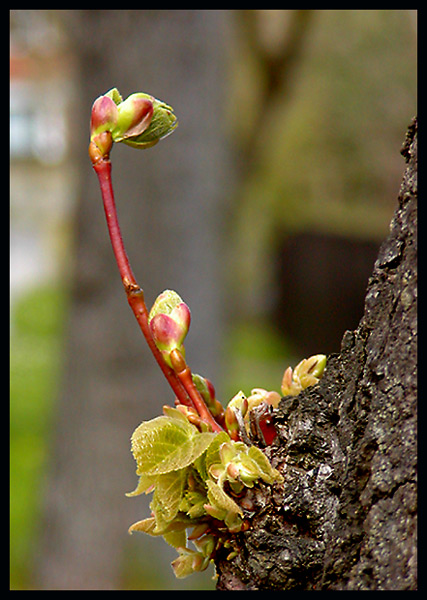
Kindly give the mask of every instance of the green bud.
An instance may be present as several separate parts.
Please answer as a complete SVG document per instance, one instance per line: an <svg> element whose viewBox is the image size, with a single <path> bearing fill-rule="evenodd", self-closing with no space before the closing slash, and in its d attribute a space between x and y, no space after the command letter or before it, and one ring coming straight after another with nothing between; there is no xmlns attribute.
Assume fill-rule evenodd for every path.
<svg viewBox="0 0 427 600"><path fill-rule="evenodd" d="M117 89L113 88L94 102L91 115L91 141L98 145L97 141L102 133L107 132L111 134L113 142L122 142L137 148L149 148L174 131L178 123L172 107L148 94L139 92L130 95L125 101Z"/></svg>
<svg viewBox="0 0 427 600"><path fill-rule="evenodd" d="M168 136L175 130L178 125L178 121L174 113L172 107L157 99L153 98L153 117L147 130L140 135L132 139L126 140L127 144L133 147L140 148L148 148L154 145L160 140Z"/></svg>
<svg viewBox="0 0 427 600"><path fill-rule="evenodd" d="M206 558L210 558L215 548L216 540L214 536L208 534L199 539L193 542L199 552Z"/></svg>
<svg viewBox="0 0 427 600"><path fill-rule="evenodd" d="M312 356L307 360L312 362L309 366L308 370L310 374L319 379L322 377L324 370L326 366L327 359L326 355L320 354Z"/></svg>
<svg viewBox="0 0 427 600"><path fill-rule="evenodd" d="M131 95L117 106L118 114L117 124L112 133L113 140L116 142L131 140L140 135L149 128L154 112L152 97L145 94L136 93Z"/></svg>
<svg viewBox="0 0 427 600"><path fill-rule="evenodd" d="M228 406L225 412L225 423L226 429L231 439L235 441L240 439L239 427L239 423L237 418L235 408Z"/></svg>
<svg viewBox="0 0 427 600"><path fill-rule="evenodd" d="M211 381L197 374L192 374L192 378L197 390L198 390L212 415L216 417L223 414L224 410L220 402L216 400L216 396L215 389Z"/></svg>
<svg viewBox="0 0 427 600"><path fill-rule="evenodd" d="M172 107L148 94L142 93L134 93L118 105L119 117L117 127L113 133L113 139L118 142L122 141L128 145L137 148L145 149L155 145L160 140L171 134L178 127L178 122Z"/></svg>
<svg viewBox="0 0 427 600"><path fill-rule="evenodd" d="M318 383L323 374L326 365L327 357L324 355L320 354L318 355L314 355L307 359L303 359L295 368L293 371L291 367L287 368L283 376L281 387L282 396L293 395L297 395L304 389Z"/></svg>
<svg viewBox="0 0 427 600"><path fill-rule="evenodd" d="M228 403L227 407L235 410L239 410L242 414L244 417L248 409L248 402L246 397L243 391L239 391Z"/></svg>
<svg viewBox="0 0 427 600"><path fill-rule="evenodd" d="M105 95L106 96L113 100L113 101L116 105L120 104L123 100L123 99L117 88L112 88L112 89L108 91Z"/></svg>

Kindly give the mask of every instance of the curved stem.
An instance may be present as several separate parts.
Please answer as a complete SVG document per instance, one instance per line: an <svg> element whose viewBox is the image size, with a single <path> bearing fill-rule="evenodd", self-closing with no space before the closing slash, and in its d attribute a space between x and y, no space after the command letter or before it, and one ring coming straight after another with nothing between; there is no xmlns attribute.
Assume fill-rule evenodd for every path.
<svg viewBox="0 0 427 600"><path fill-rule="evenodd" d="M111 177L111 163L109 159L102 159L94 165L94 169L98 177L102 196L107 224L111 242L122 281L126 287L125 282L132 285L136 285L136 281L129 262L124 246L119 225L115 203Z"/></svg>
<svg viewBox="0 0 427 600"><path fill-rule="evenodd" d="M98 178L101 191L110 239L120 274L127 296L128 302L135 316L152 353L181 404L195 408L193 403L176 374L164 361L153 339L148 322L148 313L144 298L143 291L137 283L132 270L124 247L117 215L111 177L111 163L108 157L103 157L92 164Z"/></svg>

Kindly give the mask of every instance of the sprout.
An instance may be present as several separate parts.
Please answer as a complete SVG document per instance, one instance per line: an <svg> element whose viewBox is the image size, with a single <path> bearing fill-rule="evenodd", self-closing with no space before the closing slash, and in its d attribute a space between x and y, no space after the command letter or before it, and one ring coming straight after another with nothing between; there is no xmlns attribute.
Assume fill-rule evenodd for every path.
<svg viewBox="0 0 427 600"><path fill-rule="evenodd" d="M185 304L177 293L171 290L166 290L159 295L154 304L150 312L148 319L150 329L157 347L160 351L166 363L170 366L172 366L170 355L173 350L178 349L184 357L185 351L183 343L189 329L191 318L190 308Z"/></svg>
<svg viewBox="0 0 427 600"><path fill-rule="evenodd" d="M283 376L281 387L281 392L283 396L293 395L297 395L304 389L310 386L317 384L323 373L326 366L326 356L322 354L314 355L307 359L304 359L295 367L294 372L291 367L287 368Z"/></svg>
<svg viewBox="0 0 427 600"><path fill-rule="evenodd" d="M130 95L127 99L123 100L116 87L105 94L97 98L92 106L90 130L91 134L91 157L93 162L104 156L108 156L113 142L123 142L135 148L148 148L153 146L160 140L172 133L177 126L178 122L172 107L148 94L139 92Z"/></svg>

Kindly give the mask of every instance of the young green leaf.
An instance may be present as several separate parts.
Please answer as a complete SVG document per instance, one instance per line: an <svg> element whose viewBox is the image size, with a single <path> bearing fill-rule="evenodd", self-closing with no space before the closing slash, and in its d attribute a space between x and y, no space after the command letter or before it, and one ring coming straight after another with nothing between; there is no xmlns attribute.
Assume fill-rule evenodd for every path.
<svg viewBox="0 0 427 600"><path fill-rule="evenodd" d="M205 515L206 513L204 506L207 500L206 494L198 491L187 490L185 493L180 505L179 510L186 513L191 519L197 519Z"/></svg>
<svg viewBox="0 0 427 600"><path fill-rule="evenodd" d="M154 496L157 502L161 505L163 517L166 521L170 521L175 517L178 512L179 506L183 496L184 486L187 476L186 468L157 476L156 489L155 487Z"/></svg>
<svg viewBox="0 0 427 600"><path fill-rule="evenodd" d="M156 482L157 476L141 475L137 486L134 491L127 493L126 492L126 496L131 497L139 495L145 492L147 494L153 490Z"/></svg>
<svg viewBox="0 0 427 600"><path fill-rule="evenodd" d="M155 517L149 517L149 518L139 521L130 526L128 530L129 533L133 533L133 531L139 531L155 537L162 536L173 532L184 531L193 524L191 520L184 517L175 519L162 530L158 530Z"/></svg>
<svg viewBox="0 0 427 600"><path fill-rule="evenodd" d="M209 467L213 464L222 462L221 461L219 450L223 443L230 443L230 438L228 434L224 431L219 433L218 433L212 442L209 446L206 452L205 463L206 471L209 471Z"/></svg>
<svg viewBox="0 0 427 600"><path fill-rule="evenodd" d="M255 446L251 446L248 451L248 455L255 463L258 469L259 475L265 482L271 484L276 481L280 482L283 481L283 478L277 470L272 467L268 459L265 455L260 449Z"/></svg>
<svg viewBox="0 0 427 600"><path fill-rule="evenodd" d="M139 531L153 536L157 535L154 532L156 525L156 521L154 517L149 517L149 518L138 521L131 525L128 530L129 533L133 533L135 531Z"/></svg>
<svg viewBox="0 0 427 600"><path fill-rule="evenodd" d="M202 553L186 548L178 548L179 555L171 564L176 578L184 578L197 571L200 571L205 569L209 563L209 559L205 558Z"/></svg>
<svg viewBox="0 0 427 600"><path fill-rule="evenodd" d="M143 422L135 431L131 439L132 451L138 466L137 475L150 475L163 474L181 469L191 464L204 452L217 434L208 432L201 433L192 425L176 419L165 416L161 416L147 422Z"/></svg>
<svg viewBox="0 0 427 600"><path fill-rule="evenodd" d="M227 525L230 520L234 521L237 515L243 516L243 511L232 498L225 493L221 487L209 479L206 483L208 490L208 499L212 507L223 513L223 521L224 519Z"/></svg>
<svg viewBox="0 0 427 600"><path fill-rule="evenodd" d="M186 529L181 529L183 530L178 530L163 534L164 540L171 546L175 548L185 547L187 542L187 536Z"/></svg>

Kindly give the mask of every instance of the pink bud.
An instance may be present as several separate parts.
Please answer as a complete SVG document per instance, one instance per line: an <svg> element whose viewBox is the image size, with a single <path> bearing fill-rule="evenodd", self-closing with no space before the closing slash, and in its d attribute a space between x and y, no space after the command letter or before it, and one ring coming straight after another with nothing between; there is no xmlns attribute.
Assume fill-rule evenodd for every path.
<svg viewBox="0 0 427 600"><path fill-rule="evenodd" d="M237 466L233 462L229 462L226 467L227 473L232 479L238 479L239 475L239 470Z"/></svg>
<svg viewBox="0 0 427 600"><path fill-rule="evenodd" d="M138 136L144 132L149 126L152 120L154 109L152 100L146 97L141 97L141 94L133 94L118 105L118 116L117 127L113 134L113 139L117 142Z"/></svg>
<svg viewBox="0 0 427 600"><path fill-rule="evenodd" d="M227 431L229 435L232 440L236 441L240 439L239 428L239 424L235 412L232 407L228 406L225 412L225 424Z"/></svg>
<svg viewBox="0 0 427 600"><path fill-rule="evenodd" d="M184 351L183 342L187 334L190 325L191 317L190 310L175 291L167 290L159 295L150 312L149 317L149 326L157 347L161 352L166 362L172 367L170 355L173 350L179 350L184 356Z"/></svg>
<svg viewBox="0 0 427 600"><path fill-rule="evenodd" d="M91 139L96 135L98 135L104 131L111 131L117 124L119 112L115 103L112 99L104 95L97 98L93 104L91 114L91 122L90 126L91 134Z"/></svg>
<svg viewBox="0 0 427 600"><path fill-rule="evenodd" d="M289 394L292 386L292 381L293 371L291 367L288 367L285 371L282 379L281 388L281 393L285 396Z"/></svg>
<svg viewBox="0 0 427 600"><path fill-rule="evenodd" d="M158 348L164 350L171 349L180 345L185 335L185 333L177 322L169 316L164 314L157 314L150 322L150 328L154 339Z"/></svg>

